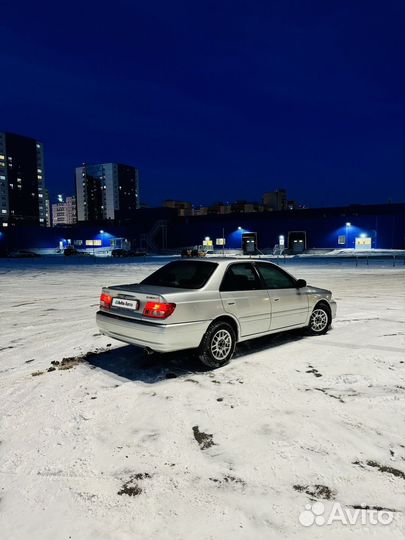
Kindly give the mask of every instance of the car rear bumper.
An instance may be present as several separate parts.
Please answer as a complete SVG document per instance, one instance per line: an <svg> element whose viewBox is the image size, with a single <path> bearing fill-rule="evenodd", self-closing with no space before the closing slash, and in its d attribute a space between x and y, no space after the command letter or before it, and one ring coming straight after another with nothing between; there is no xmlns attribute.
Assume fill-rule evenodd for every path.
<svg viewBox="0 0 405 540"><path fill-rule="evenodd" d="M148 322L150 321L137 321L129 320L100 311L96 315L96 322L101 333L121 341L132 344L159 352L167 352L198 347L204 334L209 326L210 321L198 321L187 323L167 324Z"/></svg>

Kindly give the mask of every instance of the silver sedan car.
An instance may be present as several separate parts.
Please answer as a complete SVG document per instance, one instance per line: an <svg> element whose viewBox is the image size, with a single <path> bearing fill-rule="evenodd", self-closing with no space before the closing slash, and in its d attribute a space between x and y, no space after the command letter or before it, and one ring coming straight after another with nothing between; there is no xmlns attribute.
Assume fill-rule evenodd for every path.
<svg viewBox="0 0 405 540"><path fill-rule="evenodd" d="M100 309L97 313L97 325L102 333L118 340L145 348L149 351L166 352L195 348L200 360L209 367L219 367L229 362L234 352L236 343L277 332L305 327L310 334L317 335L326 333L336 315L336 303L332 298L331 291L307 285L305 280L297 279L275 264L261 260L224 259L193 259L170 262L153 273L140 283L106 287L101 290Z"/></svg>

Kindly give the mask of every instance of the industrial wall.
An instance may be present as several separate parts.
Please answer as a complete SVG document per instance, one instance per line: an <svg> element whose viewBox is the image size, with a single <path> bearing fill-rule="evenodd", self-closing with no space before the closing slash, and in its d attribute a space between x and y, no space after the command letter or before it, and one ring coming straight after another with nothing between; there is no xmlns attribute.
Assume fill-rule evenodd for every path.
<svg viewBox="0 0 405 540"><path fill-rule="evenodd" d="M256 232L259 249L270 249L279 243L280 236L284 236L287 248L289 235L295 232L301 233L301 237L305 238L305 248L334 248L355 247L356 238L367 237L370 241L372 248L389 249L405 249L405 204L389 204L391 205L358 206L339 208L311 209L292 211L183 217L178 217L174 210L163 208L138 210L130 223L118 225L111 222L102 222L92 225L80 224L69 227L44 228L36 227L11 227L0 232L0 248L2 252L18 249L47 248L57 248L65 239L95 239L102 240L100 246L108 246L112 238L126 238L131 241L134 248L142 248L142 236L147 235L157 221L163 220L167 227L167 247L172 249L201 244L207 236L214 242L224 234L227 248L241 248L243 232ZM159 233L154 240L158 247L162 247Z"/></svg>
<svg viewBox="0 0 405 540"><path fill-rule="evenodd" d="M355 248L355 238L366 236L371 239L371 248L400 249L405 248L405 204L391 204L391 205L359 206L340 208L310 209L291 211L239 214L230 214L222 216L205 216L182 218L170 224L168 235L168 246L190 245L202 243L204 238L210 237L214 242L224 234L228 248L240 248L243 232L257 232L259 249L272 248L279 243L279 236L284 236L287 248L288 234L295 231L305 232L306 249L317 248Z"/></svg>

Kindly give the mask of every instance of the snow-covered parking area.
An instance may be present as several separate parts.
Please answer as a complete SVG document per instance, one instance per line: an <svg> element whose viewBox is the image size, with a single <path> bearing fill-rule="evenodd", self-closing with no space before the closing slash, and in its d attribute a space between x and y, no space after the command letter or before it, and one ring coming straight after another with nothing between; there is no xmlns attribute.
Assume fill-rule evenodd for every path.
<svg viewBox="0 0 405 540"><path fill-rule="evenodd" d="M338 265L320 265L308 260L296 267L287 265L288 270L311 284L331 289L338 303L338 316L328 335L309 338L299 331L243 343L230 365L213 372L201 370L185 353L154 362L138 349L99 335L94 322L101 286L138 281L166 261L137 262L69 261L52 264L43 259L0 262L1 327L0 332L0 536L1 540L170 539L203 540L305 538L402 538L405 476L404 398L405 392L404 359L405 309L404 267ZM329 523L327 518L337 507L346 514ZM378 510L391 522L385 525L375 518ZM353 525L346 520L356 512L363 512ZM310 525L313 508L318 512L317 523Z"/></svg>

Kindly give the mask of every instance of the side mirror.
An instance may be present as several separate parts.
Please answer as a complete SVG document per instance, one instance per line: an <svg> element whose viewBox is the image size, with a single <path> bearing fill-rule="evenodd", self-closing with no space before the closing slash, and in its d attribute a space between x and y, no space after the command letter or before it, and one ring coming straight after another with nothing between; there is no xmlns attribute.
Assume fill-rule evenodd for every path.
<svg viewBox="0 0 405 540"><path fill-rule="evenodd" d="M296 288L301 288L306 287L307 283L304 279L298 279L296 282Z"/></svg>

